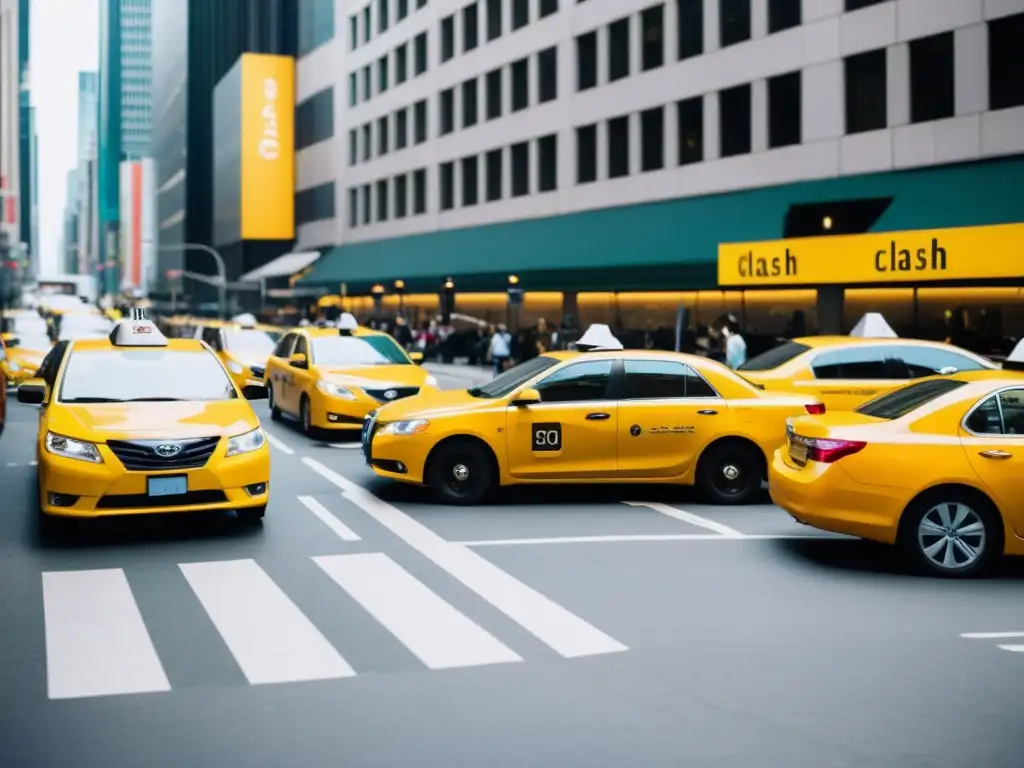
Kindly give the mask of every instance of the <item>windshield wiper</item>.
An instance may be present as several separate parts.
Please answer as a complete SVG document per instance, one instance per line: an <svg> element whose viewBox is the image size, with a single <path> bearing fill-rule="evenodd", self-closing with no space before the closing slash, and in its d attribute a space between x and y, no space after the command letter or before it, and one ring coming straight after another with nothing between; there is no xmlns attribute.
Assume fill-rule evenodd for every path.
<svg viewBox="0 0 1024 768"><path fill-rule="evenodd" d="M124 402L163 402L182 401L182 398L168 397L142 397L138 398L132 398Z"/></svg>
<svg viewBox="0 0 1024 768"><path fill-rule="evenodd" d="M121 399L101 397L76 397L78 398L64 399L61 401L62 403L77 404L116 403L127 402Z"/></svg>

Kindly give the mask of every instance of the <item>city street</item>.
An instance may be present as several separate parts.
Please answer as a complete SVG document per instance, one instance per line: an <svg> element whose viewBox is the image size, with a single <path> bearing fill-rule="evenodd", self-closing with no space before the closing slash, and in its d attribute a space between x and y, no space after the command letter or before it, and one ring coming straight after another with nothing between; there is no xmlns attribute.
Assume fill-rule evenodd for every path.
<svg viewBox="0 0 1024 768"><path fill-rule="evenodd" d="M479 508L435 507L424 491L380 481L363 464L356 444L310 441L290 422L271 422L264 402L256 403L273 449L272 501L263 526L245 525L230 515L194 519L157 517L93 522L43 537L33 511L36 408L19 404L10 392L7 430L0 439L0 674L2 763L9 766L264 766L610 767L776 768L973 766L1018 768L1024 746L1024 563L1006 563L992 579L960 583L904 574L888 549L802 527L769 502L735 509L703 506L686 489L516 489ZM435 366L443 387L469 386L491 376L487 371Z"/></svg>

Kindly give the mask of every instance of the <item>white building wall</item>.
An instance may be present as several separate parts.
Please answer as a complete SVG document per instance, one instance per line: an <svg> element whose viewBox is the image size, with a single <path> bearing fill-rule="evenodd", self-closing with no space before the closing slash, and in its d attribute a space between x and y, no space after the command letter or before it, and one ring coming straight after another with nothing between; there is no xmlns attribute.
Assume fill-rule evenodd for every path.
<svg viewBox="0 0 1024 768"><path fill-rule="evenodd" d="M640 73L640 11L658 3L647 0L561 0L558 12L538 21L538 0L531 0L531 21L526 27L510 32L511 0L504 0L503 35L494 41L486 40L486 1L479 0L479 46L462 54L462 13L468 0L430 0L422 9L409 0L410 16L395 24L395 0L390 1L392 20L386 33L377 34L378 1L371 1L374 37L362 43L362 12L367 0L335 0L335 39L298 60L296 101L300 102L324 88L334 87L334 137L298 151L296 181L298 191L335 181L335 218L299 225L297 248L398 237L409 234L854 174L927 166L1024 152L1024 107L987 112L987 20L1024 11L1024 0L890 0L846 14L843 0L803 0L800 26L767 35L768 0L751 0L752 39L723 48L719 46L719 0L704 0L704 55L676 61L676 0L665 1L665 66ZM439 211L438 164L554 133L558 135L558 192L511 198L508 193L509 153L504 154L505 194L500 202L484 202L484 159L480 156L480 204L466 208L459 207L459 171L456 167L455 209ZM911 125L909 111L909 42L915 38L955 30L956 115L950 119ZM886 128L847 136L845 132L844 57L881 48L886 49L888 114ZM348 190L421 168L427 169L427 214L348 227ZM424 98L428 100L428 142L374 158L349 166L349 133ZM766 79L799 70L802 74L802 144L768 149ZM720 158L718 92L748 82L752 87L752 153ZM705 162L676 165L675 101L703 96ZM480 119L474 127L460 129L461 91L455 97L456 131L439 137L439 93L477 75ZM665 105L666 169L639 174L640 110ZM632 173L624 178L608 179L606 120L629 113ZM608 24L631 15L631 76L608 83ZM598 182L576 185L575 127L598 122ZM593 30L598 31L598 87L577 93L575 37ZM349 107L349 74L355 71L362 91L362 67L372 63L375 91L378 58L389 55L391 84L387 91ZM536 52L558 45L558 98L538 105ZM510 114L511 87L508 64L530 56L530 108ZM485 120L485 73L503 65L503 117ZM440 63L440 22L455 12L456 57ZM412 39L424 31L429 35L427 73L412 77ZM410 79L394 85L394 49L408 41ZM349 17L360 17L359 46L349 50ZM536 153L531 145L531 190L536 190Z"/></svg>
<svg viewBox="0 0 1024 768"><path fill-rule="evenodd" d="M121 289L125 291L137 291L144 296L155 283L156 275L155 242L155 167L153 159L146 158L135 161L120 162L119 251L123 259Z"/></svg>

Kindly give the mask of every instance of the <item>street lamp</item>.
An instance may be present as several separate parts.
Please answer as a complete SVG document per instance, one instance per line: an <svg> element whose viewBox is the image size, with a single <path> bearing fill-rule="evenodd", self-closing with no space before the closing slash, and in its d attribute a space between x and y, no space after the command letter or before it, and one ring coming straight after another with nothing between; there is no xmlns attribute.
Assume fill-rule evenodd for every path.
<svg viewBox="0 0 1024 768"><path fill-rule="evenodd" d="M518 287L520 281L517 275L512 274L508 276L508 284L507 293L508 297L507 316L507 323L510 329L518 326L518 307L522 305L523 301L523 290Z"/></svg>
<svg viewBox="0 0 1024 768"><path fill-rule="evenodd" d="M442 323L447 326L451 321L451 316L454 312L455 306L454 296L455 290L454 280L449 276L444 283L441 298L441 305Z"/></svg>
<svg viewBox="0 0 1024 768"><path fill-rule="evenodd" d="M383 298L386 291L385 287L380 284L375 284L371 289L371 293L373 298L374 312L375 316L380 317L383 312Z"/></svg>
<svg viewBox="0 0 1024 768"><path fill-rule="evenodd" d="M405 284L404 280L399 279L394 281L394 285L393 286L395 294L399 296L399 315L404 318L405 311L404 302Z"/></svg>
<svg viewBox="0 0 1024 768"><path fill-rule="evenodd" d="M176 252L183 253L191 250L204 252L215 260L218 270L218 279L217 284L219 291L219 302L221 319L227 319L226 286L226 267L223 258L217 250L204 244L194 243L184 243L176 245L158 247L158 252Z"/></svg>

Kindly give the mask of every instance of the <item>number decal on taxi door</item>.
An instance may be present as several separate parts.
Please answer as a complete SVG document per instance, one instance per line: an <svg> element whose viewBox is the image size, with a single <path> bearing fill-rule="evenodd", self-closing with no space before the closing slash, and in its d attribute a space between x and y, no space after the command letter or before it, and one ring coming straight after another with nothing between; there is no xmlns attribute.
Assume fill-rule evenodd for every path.
<svg viewBox="0 0 1024 768"><path fill-rule="evenodd" d="M536 423L532 424L532 450L535 452L544 452L557 451L561 450L562 444L562 428L560 423L553 422L551 423Z"/></svg>

